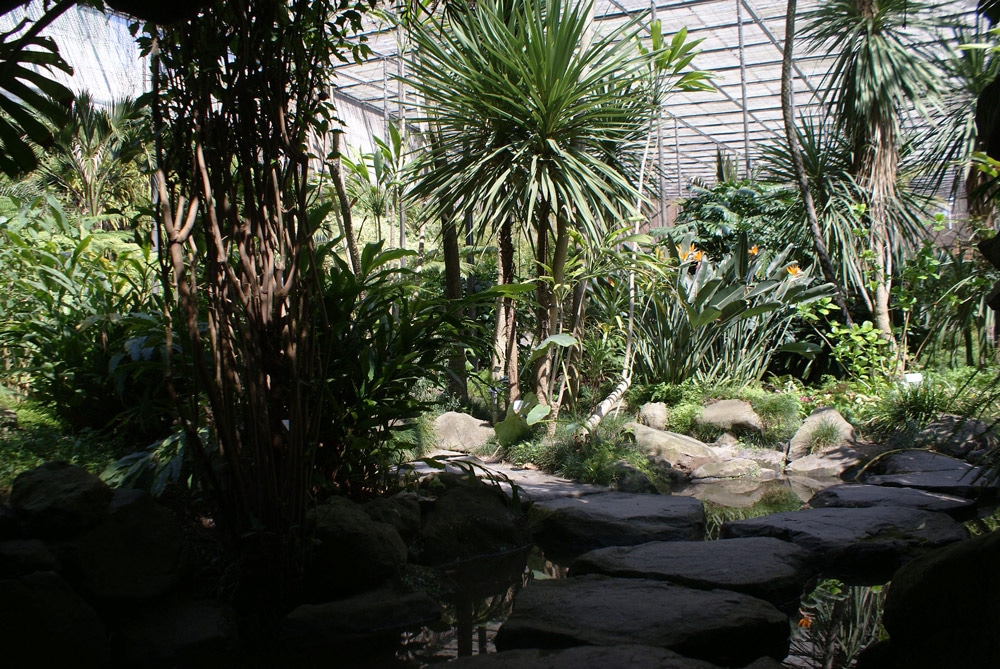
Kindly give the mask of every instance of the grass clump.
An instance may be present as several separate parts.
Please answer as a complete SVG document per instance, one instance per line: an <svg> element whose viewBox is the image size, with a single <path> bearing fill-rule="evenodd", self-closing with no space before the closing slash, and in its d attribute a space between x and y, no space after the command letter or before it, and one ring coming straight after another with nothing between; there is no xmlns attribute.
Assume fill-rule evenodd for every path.
<svg viewBox="0 0 1000 669"><path fill-rule="evenodd" d="M809 435L808 442L808 452L812 454L822 450L835 447L840 443L841 439L840 427L831 421L823 420L813 428Z"/></svg>
<svg viewBox="0 0 1000 669"><path fill-rule="evenodd" d="M0 405L14 412L17 417L17 427L9 428L0 437L0 495L6 495L16 475L50 461L60 460L80 466L95 474L99 474L125 450L120 443L107 435L96 431L86 430L75 434L46 407L29 401L15 401L9 397L1 397Z"/></svg>

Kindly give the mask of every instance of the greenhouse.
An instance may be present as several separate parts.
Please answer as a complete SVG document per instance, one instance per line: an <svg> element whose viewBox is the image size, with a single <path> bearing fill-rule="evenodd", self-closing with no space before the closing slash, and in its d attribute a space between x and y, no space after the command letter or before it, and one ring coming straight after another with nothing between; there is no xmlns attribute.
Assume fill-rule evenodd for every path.
<svg viewBox="0 0 1000 669"><path fill-rule="evenodd" d="M994 1L830 0L180 0L165 6L130 0L11 0L0 3L0 579L0 635L6 666L167 667L610 667L884 669L998 666L993 572L1000 532L999 187L1000 159L1000 9Z"/></svg>

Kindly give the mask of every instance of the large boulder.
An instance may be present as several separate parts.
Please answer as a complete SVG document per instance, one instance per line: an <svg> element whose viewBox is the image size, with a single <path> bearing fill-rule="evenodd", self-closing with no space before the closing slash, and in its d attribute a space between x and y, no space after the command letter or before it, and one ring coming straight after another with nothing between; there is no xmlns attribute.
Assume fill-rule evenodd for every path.
<svg viewBox="0 0 1000 669"><path fill-rule="evenodd" d="M214 666L232 664L238 641L236 613L228 606L212 600L194 600L178 599L149 607L140 613L125 620L117 629L113 639L113 650L119 664L130 666Z"/></svg>
<svg viewBox="0 0 1000 669"><path fill-rule="evenodd" d="M788 460L793 461L823 451L853 446L856 438L854 427L835 409L822 407L816 410L806 419L793 436L789 443ZM831 443L817 443L827 430L830 432Z"/></svg>
<svg viewBox="0 0 1000 669"><path fill-rule="evenodd" d="M644 404L640 408L638 418L639 423L657 430L666 430L669 420L669 411L665 403L661 402L652 402Z"/></svg>
<svg viewBox="0 0 1000 669"><path fill-rule="evenodd" d="M811 555L808 551L791 543L768 537L703 541L652 542L632 547L612 547L589 552L576 559L570 567L570 576L593 573L622 578L641 578L666 581L679 585L701 589L725 589L750 595L770 602L780 608L794 610L805 585L814 572L809 563Z"/></svg>
<svg viewBox="0 0 1000 669"><path fill-rule="evenodd" d="M895 574L885 602L884 623L890 635L895 662L894 667L912 669L937 669L945 667L996 667L1000 656L1000 574L996 569L1000 561L1000 531L973 540L938 550L904 566Z"/></svg>
<svg viewBox="0 0 1000 669"><path fill-rule="evenodd" d="M687 658L667 649L639 645L605 646L581 646L563 649L524 649L466 657L448 663L448 669L639 669L718 669L717 665L701 660Z"/></svg>
<svg viewBox="0 0 1000 669"><path fill-rule="evenodd" d="M376 586L398 575L406 563L407 549L397 530L392 525L372 520L359 505L345 498L334 497L310 512L310 519L314 524L314 545L306 576L310 601L323 601L338 596L350 595Z"/></svg>
<svg viewBox="0 0 1000 669"><path fill-rule="evenodd" d="M717 479L759 478L761 474L761 469L757 462L747 459L737 458L725 461L705 463L694 470L691 474L692 480Z"/></svg>
<svg viewBox="0 0 1000 669"><path fill-rule="evenodd" d="M80 538L75 553L75 561L82 577L82 584L87 591L101 598L126 599L147 599L161 596L181 580L184 564L184 539L180 524L172 512L155 501L147 493L131 490L116 491L110 513L105 520Z"/></svg>
<svg viewBox="0 0 1000 669"><path fill-rule="evenodd" d="M960 519L966 519L975 514L976 506L974 500L909 488L878 486L862 484L840 484L825 489L815 494L808 503L811 508L838 507L865 507L898 506L945 513Z"/></svg>
<svg viewBox="0 0 1000 669"><path fill-rule="evenodd" d="M993 422L952 415L942 416L925 427L914 439L914 445L919 448L931 448L941 453L960 458L968 458L971 454L995 448L1000 444L1000 437Z"/></svg>
<svg viewBox="0 0 1000 669"><path fill-rule="evenodd" d="M466 453L473 453L490 441L495 435L494 429L489 423L464 413L450 411L442 414L435 419L434 426L437 447L441 449Z"/></svg>
<svg viewBox="0 0 1000 669"><path fill-rule="evenodd" d="M789 476L801 476L819 480L841 478L847 472L856 468L861 463L861 453L849 447L840 447L805 456L792 461L786 466L785 471Z"/></svg>
<svg viewBox="0 0 1000 669"><path fill-rule="evenodd" d="M37 571L49 571L58 572L60 568L60 563L44 542L34 539L15 539L0 542L0 578L7 578L24 576Z"/></svg>
<svg viewBox="0 0 1000 669"><path fill-rule="evenodd" d="M609 492L580 498L564 498L539 502L532 506L529 515L536 542L547 555L557 560L570 559L590 550L617 545L634 545L651 541L696 540L703 538L705 522L704 508L701 502L690 497Z"/></svg>
<svg viewBox="0 0 1000 669"><path fill-rule="evenodd" d="M498 632L495 642L498 651L522 648L555 648L586 645L608 646L638 644L668 648L686 656L732 666L745 664L762 656L784 658L788 651L789 629L787 617L767 602L742 594L721 590L704 591L646 579L621 579L589 574L575 578L532 582L520 592L511 615Z"/></svg>
<svg viewBox="0 0 1000 669"><path fill-rule="evenodd" d="M392 496L375 498L364 505L364 510L372 520L393 526L405 542L411 542L419 532L421 524L421 510L419 498L416 494L409 492L404 492Z"/></svg>
<svg viewBox="0 0 1000 669"><path fill-rule="evenodd" d="M109 654L106 629L96 613L61 577L52 572L36 572L18 579L0 580L0 644L3 667L11 669L34 669L40 667L59 667L102 668L109 666Z"/></svg>
<svg viewBox="0 0 1000 669"><path fill-rule="evenodd" d="M971 498L977 498L985 494L996 494L996 484L988 483L981 468L950 456L923 450L913 450L889 454L876 462L877 466L873 471L881 470L882 474L868 475L862 482L874 485L915 488L950 495Z"/></svg>
<svg viewBox="0 0 1000 669"><path fill-rule="evenodd" d="M642 493L657 494L658 490L647 474L640 469L625 460L619 460L612 464L610 468L612 480L610 487L615 490L630 493Z"/></svg>
<svg viewBox="0 0 1000 669"><path fill-rule="evenodd" d="M10 502L14 510L26 523L31 534L43 538L59 539L75 536L98 524L107 516L112 497L112 491L103 481L80 467L63 462L49 462L19 475L13 480Z"/></svg>
<svg viewBox="0 0 1000 669"><path fill-rule="evenodd" d="M705 406L696 418L695 423L700 426L738 434L760 434L763 430L763 422L748 402L736 399L728 399L714 402Z"/></svg>
<svg viewBox="0 0 1000 669"><path fill-rule="evenodd" d="M421 531L412 548L413 559L421 564L434 566L479 555L503 553L529 544L531 539L526 526L526 521L519 507L515 507L499 487L485 483L473 477L444 474L434 479L435 485L426 486L427 493L434 493L434 499L425 506Z"/></svg>
<svg viewBox="0 0 1000 669"><path fill-rule="evenodd" d="M901 507L871 507L867 508L830 508L808 509L728 522L722 526L721 537L736 538L768 536L792 542L812 552L817 565L823 575L840 579L851 584L867 585L885 583L899 566L936 548L966 539L968 535L966 528L948 515Z"/></svg>
<svg viewBox="0 0 1000 669"><path fill-rule="evenodd" d="M719 459L709 446L698 440L688 436L666 431L659 430L636 423L628 423L625 428L631 429L635 438L637 448L653 461L666 463L671 467L689 472L708 462L715 462Z"/></svg>

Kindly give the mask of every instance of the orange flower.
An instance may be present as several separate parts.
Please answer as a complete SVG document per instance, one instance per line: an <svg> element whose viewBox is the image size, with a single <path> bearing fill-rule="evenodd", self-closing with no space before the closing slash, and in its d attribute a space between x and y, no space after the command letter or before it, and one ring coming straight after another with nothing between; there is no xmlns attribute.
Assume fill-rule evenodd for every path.
<svg viewBox="0 0 1000 669"><path fill-rule="evenodd" d="M814 621L814 616L812 613L806 612L800 609L799 612L801 616L797 624L800 628L806 629L810 629Z"/></svg>
<svg viewBox="0 0 1000 669"><path fill-rule="evenodd" d="M755 243L751 249L749 249L749 254L752 256L759 254L760 250L757 244L756 245Z"/></svg>
<svg viewBox="0 0 1000 669"><path fill-rule="evenodd" d="M796 263L791 263L786 269L789 274L793 276L800 274L802 270Z"/></svg>
<svg viewBox="0 0 1000 669"><path fill-rule="evenodd" d="M705 255L703 251L697 249L690 257L695 262L699 262L703 259Z"/></svg>

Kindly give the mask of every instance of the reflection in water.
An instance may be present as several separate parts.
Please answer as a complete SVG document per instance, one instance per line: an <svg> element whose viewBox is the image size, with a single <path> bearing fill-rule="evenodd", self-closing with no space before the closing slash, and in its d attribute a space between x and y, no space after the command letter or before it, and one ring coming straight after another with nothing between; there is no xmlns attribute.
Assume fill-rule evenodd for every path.
<svg viewBox="0 0 1000 669"><path fill-rule="evenodd" d="M440 582L440 596L443 606L442 621L440 625L424 628L417 632L404 634L401 639L402 648L397 652L397 659L406 665L413 667L442 662L458 657L495 651L493 640L501 624L510 614L514 599L521 588L533 579L558 578L565 576L566 569L547 561L536 547L529 545L508 552L480 556L448 564L435 570Z"/></svg>

